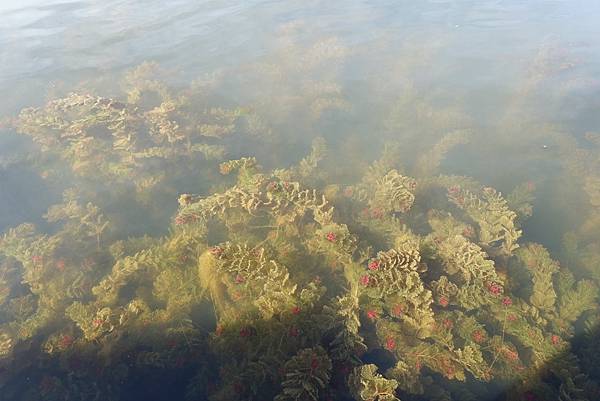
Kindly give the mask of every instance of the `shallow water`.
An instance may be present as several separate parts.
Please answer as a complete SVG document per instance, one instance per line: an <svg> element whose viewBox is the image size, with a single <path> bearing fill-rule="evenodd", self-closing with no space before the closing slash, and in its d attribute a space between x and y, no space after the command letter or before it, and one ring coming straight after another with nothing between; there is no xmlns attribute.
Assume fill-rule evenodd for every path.
<svg viewBox="0 0 600 401"><path fill-rule="evenodd" d="M433 291L433 312L438 325L450 318L434 287L441 274L457 274L444 260L434 208L459 216L477 232L468 237L485 251L501 277L506 277L504 293L532 326L559 351L546 354L507 329L463 305L449 303L455 312L477 317L489 333L481 366L499 369L501 351L485 354L498 334L501 349L511 340L529 371L521 376L498 375L486 389L484 375L469 365L465 385L449 370L460 366L427 366L416 375L434 390L418 391L386 370L400 360L415 362L400 351L395 354L383 334L399 330L405 348L419 348L388 308L390 299L376 299L364 292L358 315L368 351L359 357L363 364L376 363L381 374L401 382L396 394L402 399L553 399L562 390L564 399L599 399L600 348L589 343L600 320L596 286L600 285L600 5L596 1L0 1L0 399L169 399L164 387L174 388L177 399L263 399L277 394L281 386L276 374L266 373L268 380L250 389L249 357L238 348L238 367L223 348L240 346L238 343L206 346L221 324L250 338L255 331L273 332L282 324L301 324L283 312L258 323L246 316L233 319L217 294L224 290L194 264L207 247L227 240L273 248L301 289L308 285L307 276L324 275L329 301L353 287L351 264L370 246L369 258L399 244L403 237L385 224L406 224L419 239L418 251L429 270L421 273L426 291ZM248 222L237 215L209 223L206 237L199 230L193 264L166 257L145 273L113 277L123 260L157 244L148 239L124 242L128 237L175 237L187 224L186 203L176 201L183 192L194 194L193 203L226 190L235 180L219 173L219 162L255 156L267 176L274 170L282 184L297 181L324 193L336 209L339 222L356 235L358 248L349 261L307 238L316 223L335 245L343 234L319 222L306 224L311 217L286 222L299 229L282 230L282 217ZM482 222L451 192L470 188L481 203L488 187L496 188L518 214L509 219L523 232L517 244L527 251L497 250L503 239L485 240ZM395 168L404 177L415 177L416 189L401 186L415 195L414 205L396 205L381 186ZM346 362L334 359L329 386L316 399L355 399L342 372ZM560 272L538 273L527 266L529 243L541 243L560 264ZM152 338L130 340L140 332L138 320L131 327L120 321L135 308L139 320L153 316ZM311 152L311 142L323 137L328 154L313 165L300 161ZM590 297L559 288L571 271L578 285L590 285ZM124 280L114 299L102 298L100 283ZM283 355L327 343L330 330L318 341L314 335ZM66 310L76 302L97 310L75 317ZM166 308L181 289L188 310ZM254 166L243 169L238 186L250 191L258 181L245 181L243 172L257 173ZM179 334L190 349L164 350ZM37 231L12 234L11 227L31 222ZM561 377L553 367L571 360L573 368ZM167 265L177 264L178 280L162 273ZM208 372L199 360L214 362L223 372ZM116 123L100 123L99 107L108 119L126 116ZM474 184L440 175L465 175L479 182ZM79 193L60 204L64 190L75 188ZM571 306L569 298L587 298L588 306ZM465 347L469 342L455 333L453 347ZM444 342L436 336L424 336L431 348ZM387 146L389 158L369 170ZM556 293L551 301L535 298L536 292ZM196 359L183 362L177 352L194 354ZM518 370L519 363L502 365L505 371ZM558 322L568 315L574 320L563 327ZM574 377L580 391L564 383ZM149 311L128 301L143 300ZM91 329L105 308L113 308ZM95 367L93 374L76 363ZM84 207L90 201L99 212Z"/></svg>

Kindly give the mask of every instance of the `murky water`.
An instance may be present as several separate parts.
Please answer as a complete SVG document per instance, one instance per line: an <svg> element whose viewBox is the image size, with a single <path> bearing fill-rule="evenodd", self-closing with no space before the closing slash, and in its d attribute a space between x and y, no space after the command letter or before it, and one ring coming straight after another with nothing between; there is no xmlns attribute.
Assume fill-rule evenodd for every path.
<svg viewBox="0 0 600 401"><path fill-rule="evenodd" d="M600 400L600 349L598 345L600 266L600 38L600 4L593 1L242 1L49 1L0 2L0 210L0 372L0 400L394 400Z"/></svg>

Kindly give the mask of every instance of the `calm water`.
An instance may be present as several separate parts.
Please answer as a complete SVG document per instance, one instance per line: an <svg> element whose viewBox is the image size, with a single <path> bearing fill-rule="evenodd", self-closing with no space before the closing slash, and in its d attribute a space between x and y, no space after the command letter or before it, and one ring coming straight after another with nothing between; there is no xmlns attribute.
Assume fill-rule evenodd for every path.
<svg viewBox="0 0 600 401"><path fill-rule="evenodd" d="M74 159L65 152L54 159L30 140L34 129L17 118L23 108L44 106L71 93L105 97L132 104L131 88L142 83L130 73L136 69L154 91L159 80L172 100L192 93L188 113L174 118L182 127L191 115L216 108L237 110L244 115L243 129L251 133L242 139L209 137L207 145L223 145L227 153L216 161L254 156L265 169L288 168L310 152L311 140L322 136L328 145L328 156L308 182L327 193L333 193L329 182L343 188L359 180L387 143L397 143L396 163L403 174L418 176L423 155L450 132L463 131L470 137L448 151L435 174L466 175L507 195L520 183L535 189L533 215L521 222L523 248L528 241L542 243L559 262L573 270L576 279L600 284L600 97L600 3L596 1L439 0L421 1L257 1L122 0L84 1L0 0L0 201L0 233L25 222L37 223L40 231L53 235L61 231L44 217L49 206L61 202L61 193L72 186L82 191L82 200L96 202L111 222L110 236L115 241L141 235L167 235L180 193L214 194L234 183L219 176L216 163L210 168L179 156L168 162L133 167L125 181L100 172L78 175ZM25 299L30 289L19 287L5 261L0 279L8 295L1 299L0 327L12 340L5 360L0 359L0 400L79 399L107 396L102 385L73 384L76 376L87 384L93 382L57 356L55 361L36 354L50 335L69 336L60 346L72 354L71 343L89 353L75 325L57 321L45 324L36 334L18 341L8 299ZM186 399L253 399L246 390L214 390L221 380L193 365L184 365L180 379L170 378L166 385L185 389L194 375L204 375L207 390ZM600 321L597 301L594 308L586 308L569 329L551 329L577 352L588 352L583 335L584 326ZM167 394L144 389L144 379L158 373L136 372L130 365L121 392L110 393L114 399L169 399ZM55 308L61 309L74 300L94 303L90 290L110 271L113 260L95 270L76 269L89 284ZM406 221L418 234L429 210L441 207L438 201L426 199ZM507 399L553 399L554 393L515 385L522 392ZM215 331L213 318L196 311L190 319L206 333ZM588 389L598 385L600 366L584 361L579 365L589 377ZM56 255L72 253L80 245L76 236L56 247ZM151 191L135 193L131 185L140 187L163 173L168 176ZM492 386L481 399L491 399L514 382L510 379ZM513 275L511 257L494 258L497 269ZM108 244L98 241L95 258L109 260ZM404 399L449 399L428 394L415 395L403 388ZM348 393L321 392L318 399L348 399ZM531 289L514 284L514 296L529 299ZM442 384L455 400L470 399L451 385ZM123 287L143 298L142 280ZM128 365L114 356L104 367L119 370ZM385 358L374 356L370 343L368 355L384 372ZM149 346L141 343L124 351L133 355ZM30 354L39 359L36 367L20 361ZM159 106L154 100L142 99L135 107ZM568 248L564 234L572 235L579 248ZM33 291L34 305L42 305L43 296ZM559 310L539 318L552 322ZM40 250L29 243L28 259ZM221 124L227 117L220 116L212 123ZM195 169L203 169L200 179L194 176ZM21 383L11 375L21 371ZM555 284L565 278L555 273ZM111 382L103 375L97 383ZM433 382L444 381L433 373ZM172 365L155 363L157 369ZM517 274L514 282L525 279Z"/></svg>
<svg viewBox="0 0 600 401"><path fill-rule="evenodd" d="M125 71L145 61L155 61L168 71L161 77L170 84L184 86L195 79L210 80L220 76L217 93L222 104L259 105L281 113L276 117L289 142L307 142L307 137L321 135L347 142L349 138L365 140L372 157L379 151L374 142L401 136L399 130L410 127L427 147L452 128L470 128L486 143L507 143L510 148L500 152L492 150L483 157L471 154L456 158L454 172L486 179L497 186L514 184L514 173L528 179L548 172L545 164L523 166L523 155L539 154L546 134L535 126L552 125L577 137L597 129L600 81L599 5L592 1L495 1L355 2L290 1L286 2L156 1L61 2L32 0L24 2L3 1L0 7L0 90L6 94L0 104L0 115L12 116L25 107L42 105L48 100L81 89L105 95L115 95L108 87ZM275 110L281 98L311 96L308 85L332 84L345 103L345 113L320 125L296 124L291 108ZM18 141L10 135L1 137L0 160L11 159ZM0 218L0 225L18 222L9 215L28 212L13 210ZM410 106L394 117L394 104L404 104ZM431 121L444 118L444 113L454 113L454 121ZM408 116L413 119L404 123L395 122Z"/></svg>

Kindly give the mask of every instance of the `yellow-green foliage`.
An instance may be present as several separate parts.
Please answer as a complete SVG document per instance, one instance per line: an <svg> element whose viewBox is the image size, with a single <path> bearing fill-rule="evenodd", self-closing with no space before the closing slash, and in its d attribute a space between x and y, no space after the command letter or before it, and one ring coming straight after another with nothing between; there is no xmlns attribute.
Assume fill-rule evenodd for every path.
<svg viewBox="0 0 600 401"><path fill-rule="evenodd" d="M350 391L356 400L365 401L370 401L374 400L383 401L400 401L395 396L395 391L398 386L398 381L391 379L387 379L377 373L377 365L369 364L356 367L348 379Z"/></svg>
<svg viewBox="0 0 600 401"><path fill-rule="evenodd" d="M441 163L449 151L457 145L465 144L469 142L472 133L466 130L456 130L447 134L436 144L428 151L419 157L415 167L415 172L417 177L430 176L436 172L439 168Z"/></svg>
<svg viewBox="0 0 600 401"><path fill-rule="evenodd" d="M278 169L274 170L273 174L283 181L300 181L305 182L308 180L315 181L319 176L317 169L320 162L327 156L327 146L325 141L322 137L318 137L312 140L312 148L311 153L300 161L297 166L293 166L287 169Z"/></svg>
<svg viewBox="0 0 600 401"><path fill-rule="evenodd" d="M219 312L225 313L225 303L229 303L228 308L235 308L235 304L224 299L231 299L231 295L224 294L223 291L249 298L260 311L264 318L269 318L275 313L289 309L293 303L293 297L297 287L290 282L288 270L274 260L268 259L264 248L251 248L246 245L238 245L226 243L214 247L204 253L199 260L199 277L204 286L210 291L216 305L220 305L218 308Z"/></svg>
<svg viewBox="0 0 600 401"><path fill-rule="evenodd" d="M439 294L452 295L447 301L459 304L468 309L472 309L493 301L494 297L501 293L502 280L497 274L492 260L488 259L486 253L478 246L461 235L455 235L442 240L434 241L433 247L444 268L445 272L456 286L444 285L447 291L442 291L438 284ZM489 293L492 286L498 288L497 292Z"/></svg>
<svg viewBox="0 0 600 401"><path fill-rule="evenodd" d="M531 216L533 212L533 202L535 199L534 193L535 189L535 184L532 182L525 182L515 187L511 193L507 196L506 200L509 208L517 213L520 221L521 221Z"/></svg>
<svg viewBox="0 0 600 401"><path fill-rule="evenodd" d="M324 305L324 313L327 318L329 328L335 328L337 331L334 338L329 345L331 349L330 353L332 360L344 362L349 361L359 364L358 355L367 349L363 339L359 333L360 326L359 313L360 307L358 297L351 294L335 299L332 306Z"/></svg>
<svg viewBox="0 0 600 401"><path fill-rule="evenodd" d="M373 175L374 171L366 176L361 184L353 189L354 197L358 200L366 202L371 210L378 210L382 213L399 212L407 212L411 207L415 199L413 192L416 187L416 183L412 178L401 175L397 170L393 169L379 176Z"/></svg>
<svg viewBox="0 0 600 401"><path fill-rule="evenodd" d="M479 225L479 229L478 238L480 243L487 248L492 249L496 248L500 253L509 254L518 247L517 241L521 235L522 231L516 228L515 223L517 217L516 213L508 208L506 200L502 198L501 194L492 188L488 187L484 188L479 195L465 189L453 186L449 188L448 193L449 199Z"/></svg>
<svg viewBox="0 0 600 401"><path fill-rule="evenodd" d="M286 182L261 180L257 180L257 188L251 191L245 190L236 186L222 193L213 195L194 202L181 209L176 219L180 224L197 221L204 222L213 217L226 217L227 213L236 209L242 210L252 215L262 212L274 215L282 222L292 222L310 210L313 214L315 219L322 224L328 223L331 218L331 208L324 196L319 196L315 190L301 189L300 184L296 182Z"/></svg>
<svg viewBox="0 0 600 401"><path fill-rule="evenodd" d="M12 340L10 336L6 333L2 332L0 334L0 357L3 357L7 355L11 352L12 346Z"/></svg>
<svg viewBox="0 0 600 401"><path fill-rule="evenodd" d="M198 165L197 160L222 159L225 153L224 145L217 143L237 131L244 114L242 108L227 109L213 106L197 109L199 95L193 92L171 93L159 79L154 79L156 65L147 63L128 73L126 81L127 99L108 98L86 93L70 93L66 97L50 101L44 107L23 109L15 123L18 132L31 137L33 141L39 144L47 157L55 159L55 164L40 166L43 176L48 177L52 173L60 173L60 166L63 162L75 176L96 183L108 181L115 183L133 183L139 191L144 191L166 180L171 175L181 174L176 163L182 160ZM158 104L148 100L154 97L158 100Z"/></svg>
<svg viewBox="0 0 600 401"><path fill-rule="evenodd" d="M426 266L420 263L420 256L417 250L399 251L392 249L385 252L379 252L376 257L369 262L369 272L361 279L365 285L364 293L371 298L382 298L387 305L401 305L402 311L400 318L418 337L426 337L433 322L433 313L430 308L432 301L432 294L425 287L419 273L423 271Z"/></svg>
<svg viewBox="0 0 600 401"><path fill-rule="evenodd" d="M558 271L560 267L556 261L552 260L547 250L542 245L531 243L525 247L518 250L516 254L520 261L523 267L529 271L533 284L532 294L530 298L531 304L539 309L546 311L553 311L556 298L556 293L553 286L553 275Z"/></svg>
<svg viewBox="0 0 600 401"><path fill-rule="evenodd" d="M559 318L565 323L571 323L578 319L584 311L595 309L596 307L596 302L598 295L598 287L591 280L581 280L572 287L568 289L567 285L559 294L558 313Z"/></svg>
<svg viewBox="0 0 600 401"><path fill-rule="evenodd" d="M319 397L319 392L327 387L330 379L332 364L325 350L321 347L314 347L301 350L284 365L285 375L282 384L282 392L274 399L277 401L284 401L291 400L295 401L308 400L318 401Z"/></svg>
<svg viewBox="0 0 600 401"><path fill-rule="evenodd" d="M475 382L495 389L509 381L546 388L549 394L577 394L583 381L573 366L567 342L574 334L576 323L597 309L597 285L586 277L578 280L564 267L560 266L540 244L520 244L516 217L525 217L530 199L518 190L506 202L497 191L460 176L431 176L449 147L466 139L459 133L450 135L418 163L419 183L401 173L392 146L357 183L334 183L319 163L326 153L322 139L314 141L312 153L295 166L268 172L251 156L221 163L220 178L208 194L171 194L179 208L169 232L162 237L124 238L112 217L74 191L67 191L61 204L51 207L45 217L54 228L46 234L27 223L8 230L0 240L0 355L8 364L24 351L57 360L58 370L72 377L96 380L90 370L72 367L74 354L96 369L95 363L115 373L101 378L113 384L144 375L185 371L195 375L188 383L187 398L231 401L256 399L297 400L344 399L352 396L360 400L396 400L408 393L436 399L467 398L473 394L487 396ZM161 103L143 112L154 128L145 133L161 139L160 146L177 146L190 132L178 127L191 116L180 115L184 101L147 76L143 68L130 77L128 112L140 113L157 93ZM583 261L577 246L594 244L590 228L573 234L570 251L576 264ZM380 373L366 360L384 352L390 370ZM216 127L206 126L198 130L215 141L225 133ZM558 385L529 370L546 366L556 378ZM569 361L563 371L550 360ZM221 176L236 173L236 180Z"/></svg>
<svg viewBox="0 0 600 401"><path fill-rule="evenodd" d="M410 366L403 360L398 360L395 365L385 373L386 377L393 378L398 383L398 387L404 391L413 394L422 394L424 390L421 382L420 381L420 375L418 371L411 366Z"/></svg>

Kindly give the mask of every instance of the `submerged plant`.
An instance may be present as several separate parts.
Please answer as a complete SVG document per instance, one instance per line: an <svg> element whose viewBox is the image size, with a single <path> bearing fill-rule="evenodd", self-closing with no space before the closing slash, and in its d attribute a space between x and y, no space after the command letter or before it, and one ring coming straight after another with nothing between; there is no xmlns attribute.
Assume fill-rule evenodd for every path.
<svg viewBox="0 0 600 401"><path fill-rule="evenodd" d="M146 196L146 210L161 206L157 192L168 194L176 211L162 237L129 237L115 205L100 195L100 204L89 202L93 190L65 191L63 202L47 209L47 231L27 222L9 230L0 238L0 389L7 395L23 390L22 375L33 378L40 396L22 399L119 399L139 389L122 383L165 383L184 388L186 400L339 400L392 401L402 399L460 400L497 398L501 390L506 400L522 400L525 393L541 399L594 399L598 383L579 370L578 364L593 366L598 356L592 331L598 323L597 237L597 178L590 172L584 181L593 219L565 237L565 261L560 262L541 244L526 241L524 220L531 215L535 185L521 184L506 196L468 177L437 174L444 156L453 146L465 143L471 135L458 127L421 157L401 161L402 145L389 145L360 178L350 182L330 162L324 138L314 139L310 154L295 164L269 170L260 166L261 158L246 155L223 161L228 137L247 128L250 118L243 109L195 108L198 93L173 93L150 73L154 67L150 63L130 72L125 83L126 99L120 101L87 94L72 94L40 108L24 110L16 123L20 132L30 136L48 153L42 171L68 171L81 182L105 180L105 187L134 188ZM334 87L317 87L311 109L317 119L329 105L342 101ZM318 65L319 54L332 57L344 50L331 41L311 49L307 69ZM198 194L178 193L168 182L206 181ZM577 347L570 345L579 325L586 325L588 342ZM585 275L575 274L579 265L586 265ZM450 112L449 120L464 121Z"/></svg>

